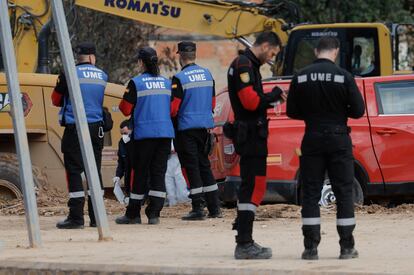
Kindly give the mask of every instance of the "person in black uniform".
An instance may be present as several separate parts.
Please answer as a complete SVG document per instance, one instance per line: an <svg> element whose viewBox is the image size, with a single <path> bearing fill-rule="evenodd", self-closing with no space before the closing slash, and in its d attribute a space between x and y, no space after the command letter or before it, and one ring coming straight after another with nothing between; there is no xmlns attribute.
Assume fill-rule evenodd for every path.
<svg viewBox="0 0 414 275"><path fill-rule="evenodd" d="M178 52L180 56L181 71L172 78L172 91L173 99L171 105L172 115L175 119L177 133L175 141L175 146L184 174L188 178L190 189L190 197L192 200L192 210L185 216L181 218L184 220L201 220L205 218L203 202L203 195L204 195L209 213L208 217L213 218L221 218L222 216L219 204L218 193L218 188L211 170L206 144L210 136L207 130L214 127L213 114L215 103L215 87L214 80L209 70L200 66L195 64L196 54L196 44L189 41L183 41L178 44Z"/></svg>
<svg viewBox="0 0 414 275"><path fill-rule="evenodd" d="M85 200L85 195L82 183L82 174L84 174L84 167L77 133L72 105L70 101L68 89L65 76L62 72L58 77L57 83L51 97L53 105L61 108L59 115L60 119L60 124L65 127L64 133L62 139L61 149L64 156L64 162L69 191L69 216L63 221L56 224L59 229L79 229L84 227L84 222L83 211ZM96 50L94 44L89 42L85 42L78 45L75 49L78 61L76 68L79 81L93 148L97 168L103 193L101 171L100 173L104 134L103 123L103 106L104 92L108 79L108 77L105 72L95 66L96 59L95 54ZM96 222L93 210L91 199L89 195L88 204L88 209L91 227L96 227Z"/></svg>
<svg viewBox="0 0 414 275"><path fill-rule="evenodd" d="M304 242L305 249L302 255L302 259L318 259L317 248L321 238L320 233L320 211L318 203L326 172L328 173L337 201L337 228L340 238L340 259L358 258L358 253L354 248L353 231L355 227L353 196L354 160L352 150L352 143L350 135L350 129L347 125L347 118L361 118L364 114L364 102L353 77L350 73L334 64L340 48L338 39L334 37L322 37L318 43L315 52L317 60L297 73L292 79L287 102L287 115L294 119L304 120L306 125L301 147L300 168L301 188L303 192L302 205L302 215Z"/></svg>
<svg viewBox="0 0 414 275"><path fill-rule="evenodd" d="M281 48L281 42L278 36L272 32L263 32L257 38L252 48L240 54L232 63L228 71L228 86L230 99L235 118L233 134L227 135L233 138L236 150L240 156L240 173L242 181L238 195L238 210L233 229L237 229L235 259L264 259L271 258L272 252L270 248L262 247L252 240L253 224L256 208L260 205L266 190L266 160L268 152L267 147L268 128L267 109L272 107L271 104L286 99L286 95L280 88L276 87L269 93L264 94L261 79L260 66L274 58L279 52Z"/></svg>
<svg viewBox="0 0 414 275"><path fill-rule="evenodd" d="M137 224L141 223L140 211L147 189L149 179L149 191L148 193L149 203L145 210L149 224L158 224L160 213L163 207L166 196L165 175L167 167L167 163L171 148L171 139L175 136L170 114L171 114L171 82L159 74L158 59L156 51L150 47L142 47L138 53L138 64L142 73L132 78L129 82L125 93L119 107L123 114L126 116L132 115L133 123L133 136L132 184L128 206L125 215L117 218L115 223L122 224Z"/></svg>
<svg viewBox="0 0 414 275"><path fill-rule="evenodd" d="M128 198L130 194L130 181L131 171L132 151L133 149L131 141L130 143L132 130L131 120L124 120L120 125L120 132L122 137L119 141L118 146L118 163L115 176L113 179L113 183L119 183L122 178L124 178L124 188Z"/></svg>

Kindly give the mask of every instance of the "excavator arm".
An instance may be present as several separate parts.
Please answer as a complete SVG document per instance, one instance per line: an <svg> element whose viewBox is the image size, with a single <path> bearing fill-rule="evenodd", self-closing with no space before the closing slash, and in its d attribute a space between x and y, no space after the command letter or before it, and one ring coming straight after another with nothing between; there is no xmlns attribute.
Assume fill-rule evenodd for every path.
<svg viewBox="0 0 414 275"><path fill-rule="evenodd" d="M284 29L285 21L279 18L272 17L268 11L273 10L276 14L278 5L282 5L284 1L269 1L274 3L271 8L267 6L249 3L244 1L213 1L191 0L110 0L76 0L75 4L79 6L123 17L158 26L163 27L197 33L217 36L232 39L268 30L272 31L278 34L281 39L283 44L286 44L288 35Z"/></svg>
<svg viewBox="0 0 414 275"><path fill-rule="evenodd" d="M38 36L42 27L50 18L50 0L8 0L9 10L13 37L14 47L16 50L16 55L18 66L18 72L34 72L36 71L38 47ZM0 63L0 72L2 67Z"/></svg>
<svg viewBox="0 0 414 275"><path fill-rule="evenodd" d="M281 39L283 44L287 43L288 33L284 31L286 23L281 18L281 14L294 17L297 9L290 1L278 0L267 0L260 4L236 0L148 0L75 0L75 5L98 11L162 27L185 31L191 33L197 33L216 36L230 39L235 38L248 47L250 43L243 36L268 30L277 33ZM38 66L44 64L38 60L38 50L43 50L43 56L47 50L47 42L42 44L42 33L50 33L50 24L45 25L51 18L50 0L7 0L9 5L9 13L11 18L14 46L16 53L19 72L46 72ZM0 72L3 66L0 61Z"/></svg>

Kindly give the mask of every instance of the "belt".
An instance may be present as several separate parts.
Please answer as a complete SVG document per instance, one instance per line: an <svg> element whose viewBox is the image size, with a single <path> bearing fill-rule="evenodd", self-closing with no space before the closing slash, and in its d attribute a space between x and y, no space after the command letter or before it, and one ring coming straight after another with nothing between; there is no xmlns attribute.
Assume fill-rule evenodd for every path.
<svg viewBox="0 0 414 275"><path fill-rule="evenodd" d="M324 134L347 134L351 133L351 127L349 127L345 125L306 125L305 132L314 132Z"/></svg>
<svg viewBox="0 0 414 275"><path fill-rule="evenodd" d="M97 121L99 122L88 123L88 126L102 126L103 124L103 122L101 121ZM76 124L66 124L65 127L68 128L76 128Z"/></svg>

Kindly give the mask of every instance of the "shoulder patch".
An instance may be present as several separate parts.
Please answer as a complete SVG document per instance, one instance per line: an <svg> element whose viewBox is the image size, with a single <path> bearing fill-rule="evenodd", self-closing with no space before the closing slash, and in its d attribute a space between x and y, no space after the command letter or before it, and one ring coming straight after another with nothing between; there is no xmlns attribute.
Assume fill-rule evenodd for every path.
<svg viewBox="0 0 414 275"><path fill-rule="evenodd" d="M240 74L240 78L243 83L248 83L250 81L250 77L248 72L247 72Z"/></svg>

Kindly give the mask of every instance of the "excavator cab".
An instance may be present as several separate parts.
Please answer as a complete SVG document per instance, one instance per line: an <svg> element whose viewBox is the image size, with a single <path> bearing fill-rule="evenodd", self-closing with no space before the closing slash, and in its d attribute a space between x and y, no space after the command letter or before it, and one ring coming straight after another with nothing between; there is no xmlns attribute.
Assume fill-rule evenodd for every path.
<svg viewBox="0 0 414 275"><path fill-rule="evenodd" d="M304 67L312 63L315 59L314 49L319 39L324 36L336 36L340 41L340 53L336 61L337 64L351 73L356 76L363 77L386 75L391 75L396 71L412 71L414 64L414 55L413 51L414 43L414 26L405 24L403 25L392 25L389 27L380 23L343 23L345 24L307 25L300 25L292 29L289 35L289 39L285 50L282 75L286 76L292 75Z"/></svg>

